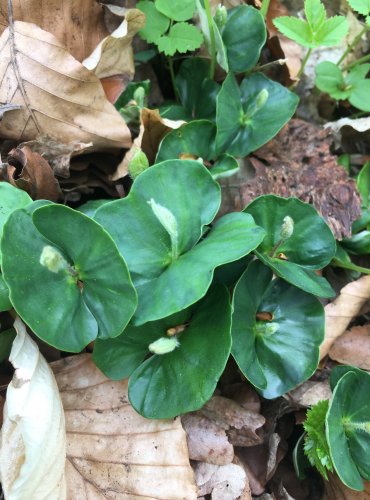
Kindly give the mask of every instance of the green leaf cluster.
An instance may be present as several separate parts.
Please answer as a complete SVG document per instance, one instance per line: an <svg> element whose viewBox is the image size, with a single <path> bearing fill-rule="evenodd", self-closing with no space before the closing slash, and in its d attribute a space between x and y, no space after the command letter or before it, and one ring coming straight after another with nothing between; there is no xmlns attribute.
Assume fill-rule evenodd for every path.
<svg viewBox="0 0 370 500"><path fill-rule="evenodd" d="M146 25L139 33L142 38L148 42L156 44L159 50L166 55L171 56L177 52L182 53L195 50L200 47L203 42L203 36L196 27L188 22L192 17L196 7L195 0L156 0L153 2L150 0L141 0L137 3L136 7L144 13L146 17Z"/></svg>
<svg viewBox="0 0 370 500"><path fill-rule="evenodd" d="M306 20L300 19L290 16L284 16L273 19L274 25L278 28L281 33L304 47L315 48L322 46L334 46L339 44L348 31L348 24L345 16L336 16L328 18L324 5L320 0L305 0L304 5Z"/></svg>

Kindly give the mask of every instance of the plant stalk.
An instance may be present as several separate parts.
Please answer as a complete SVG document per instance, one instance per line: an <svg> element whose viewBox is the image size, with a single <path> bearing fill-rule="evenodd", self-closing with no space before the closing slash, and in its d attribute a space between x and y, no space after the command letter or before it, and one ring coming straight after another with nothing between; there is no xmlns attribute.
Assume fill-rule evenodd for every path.
<svg viewBox="0 0 370 500"><path fill-rule="evenodd" d="M296 77L299 78L300 78L304 71L306 65L311 54L313 49L311 48L309 48L301 64L301 66L298 72Z"/></svg>
<svg viewBox="0 0 370 500"><path fill-rule="evenodd" d="M216 64L216 46L214 29L212 16L210 2L209 0L204 0L204 4L207 17L208 24L210 35L210 49L211 61L209 75L210 79L213 80L215 72Z"/></svg>
<svg viewBox="0 0 370 500"><path fill-rule="evenodd" d="M370 60L370 54L366 54L368 55L362 57L348 65L343 68L344 70L348 70L353 68L354 67L358 65L366 62Z"/></svg>
<svg viewBox="0 0 370 500"><path fill-rule="evenodd" d="M369 27L370 26L365 25L364 27L358 34L354 39L352 43L348 45L347 49L344 52L336 64L339 66L342 62L347 56L355 47L360 41L361 40L363 35L368 31ZM359 64L358 63L357 61L355 65Z"/></svg>
<svg viewBox="0 0 370 500"><path fill-rule="evenodd" d="M262 5L260 9L260 13L262 14L263 18L266 18L267 13L269 8L270 2L270 0L262 0Z"/></svg>

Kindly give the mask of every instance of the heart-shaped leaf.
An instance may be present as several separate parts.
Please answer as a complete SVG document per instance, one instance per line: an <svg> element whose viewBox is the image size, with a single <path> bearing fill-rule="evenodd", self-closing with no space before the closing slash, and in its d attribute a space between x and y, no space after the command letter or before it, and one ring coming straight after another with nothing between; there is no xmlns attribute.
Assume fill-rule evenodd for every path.
<svg viewBox="0 0 370 500"><path fill-rule="evenodd" d="M370 374L361 370L348 370L346 366L346 373L337 381L326 418L326 436L329 444L330 452L336 471L342 482L352 489L362 491L364 488L363 479L370 480L370 468L368 454L370 439L370 409L368 403L368 396L370 392Z"/></svg>
<svg viewBox="0 0 370 500"><path fill-rule="evenodd" d="M137 302L136 295L125 263L111 238L98 223L88 217L65 206L37 202L12 214L5 225L2 243L3 255L3 273L4 279L10 290L10 299L17 312L38 336L51 345L63 350L78 352L97 337L107 338L119 335L127 324L134 312Z"/></svg>
<svg viewBox="0 0 370 500"><path fill-rule="evenodd" d="M203 300L177 315L139 327L130 327L119 337L113 340L98 341L94 349L94 360L104 373L115 378L121 378L133 371L129 380L129 397L132 404L139 413L148 418L171 418L180 414L198 409L212 396L218 380L224 369L230 353L231 343L230 329L231 319L231 309L227 290L219 285L212 288ZM161 345L168 341L174 343L170 351L160 351ZM149 353L154 353L149 359L142 361ZM170 337L171 331L175 335Z"/></svg>
<svg viewBox="0 0 370 500"><path fill-rule="evenodd" d="M258 258L271 268L276 275L305 291L321 297L332 297L334 293L329 284L325 279L317 275L314 271L321 269L330 263L336 252L336 243L330 228L313 207L295 198L283 198L273 195L264 195L251 202L244 211L252 215L258 225L266 229L266 237L256 251Z"/></svg>
<svg viewBox="0 0 370 500"><path fill-rule="evenodd" d="M230 154L239 157L243 157L260 147L274 137L293 115L298 103L298 96L293 93L278 83L271 80L260 73L255 73L243 79L240 89L232 73L227 76L217 97L217 112L216 123L217 127L216 144L217 153L226 151Z"/></svg>
<svg viewBox="0 0 370 500"><path fill-rule="evenodd" d="M266 29L263 17L258 10L250 6L245 5L241 5L237 7L229 10L226 24L222 31L222 38L226 49L228 62L230 70L236 73L240 73L248 70L254 67L259 59L262 48L266 41Z"/></svg>
<svg viewBox="0 0 370 500"><path fill-rule="evenodd" d="M265 398L275 398L287 392L311 376L316 369L319 359L319 346L324 337L324 309L316 298L279 279L272 280L272 271L257 260L251 263L238 282L234 293L232 331L233 346L232 353L244 375L252 382Z"/></svg>
<svg viewBox="0 0 370 500"><path fill-rule="evenodd" d="M251 217L245 218L247 214L239 213L228 214L217 221L204 239L198 242L205 231L204 226L211 223L217 213L220 203L220 190L208 171L199 162L187 160L169 160L154 166L142 173L135 181L128 197L105 205L97 211L95 218L110 233L128 264L139 298L139 303L134 320L135 324L141 324L169 316L193 304L205 295L211 283L214 269L220 265L237 260L251 252L263 239L264 231L256 225Z"/></svg>

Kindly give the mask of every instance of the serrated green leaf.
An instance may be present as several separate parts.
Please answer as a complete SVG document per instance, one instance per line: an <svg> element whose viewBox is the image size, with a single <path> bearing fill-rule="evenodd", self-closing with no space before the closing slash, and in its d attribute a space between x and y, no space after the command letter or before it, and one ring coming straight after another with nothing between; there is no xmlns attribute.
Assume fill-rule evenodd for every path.
<svg viewBox="0 0 370 500"><path fill-rule="evenodd" d="M307 413L307 418L303 425L306 432L304 446L304 450L312 466L316 467L325 479L328 479L327 471L333 472L333 466L328 445L325 434L325 420L329 404L329 400L323 400L314 405Z"/></svg>
<svg viewBox="0 0 370 500"><path fill-rule="evenodd" d="M142 0L137 3L136 8L143 12L146 17L146 23L144 28L139 31L139 35L145 40L150 43L157 43L158 39L166 32L170 24L170 19L157 10L153 2L149 0Z"/></svg>
<svg viewBox="0 0 370 500"><path fill-rule="evenodd" d="M306 18L309 25L312 31L315 32L322 26L326 19L326 12L324 6L320 0L305 0L304 6Z"/></svg>
<svg viewBox="0 0 370 500"><path fill-rule="evenodd" d="M301 45L307 47L312 47L312 34L309 25L304 21L291 16L283 16L273 20L273 23L278 30L284 35L289 38L295 41Z"/></svg>
<svg viewBox="0 0 370 500"><path fill-rule="evenodd" d="M203 42L203 37L199 30L194 26L185 22L179 22L172 26L167 35L161 36L157 42L158 49L166 55L171 56L175 54L175 52L185 53L189 51L192 51L200 47Z"/></svg>
<svg viewBox="0 0 370 500"><path fill-rule="evenodd" d="M343 76L342 72L338 66L332 62L324 61L318 65L315 69L316 74L315 85L319 90L328 94L335 99L347 99L351 94L351 89L349 84L346 90L346 83Z"/></svg>
<svg viewBox="0 0 370 500"><path fill-rule="evenodd" d="M348 2L352 9L361 14L365 16L369 15L370 11L370 0L348 0Z"/></svg>
<svg viewBox="0 0 370 500"><path fill-rule="evenodd" d="M176 21L185 21L191 19L195 10L195 0L156 0L155 5L156 9L166 16Z"/></svg>
<svg viewBox="0 0 370 500"><path fill-rule="evenodd" d="M329 18L315 34L314 38L315 44L314 46L331 46L338 45L341 41L346 35L349 29L347 19L343 16L335 16L330 18Z"/></svg>

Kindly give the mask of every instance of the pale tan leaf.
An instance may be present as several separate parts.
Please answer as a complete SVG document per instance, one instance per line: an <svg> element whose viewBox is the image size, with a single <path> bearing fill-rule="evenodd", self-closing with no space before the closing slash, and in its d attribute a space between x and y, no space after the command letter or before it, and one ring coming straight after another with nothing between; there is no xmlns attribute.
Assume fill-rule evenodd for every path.
<svg viewBox="0 0 370 500"><path fill-rule="evenodd" d="M359 312L370 296L370 276L364 276L359 279L346 285L341 291L339 296L331 303L325 306L325 323L326 329L324 341L320 349L320 359L327 355L336 338L343 334L351 321Z"/></svg>
<svg viewBox="0 0 370 500"><path fill-rule="evenodd" d="M345 331L340 337L336 339L329 352L329 357L332 359L344 364L352 365L366 370L370 370L370 324L354 327L348 331Z"/></svg>
<svg viewBox="0 0 370 500"><path fill-rule="evenodd" d="M93 364L90 355L84 354L53 363L53 367L59 387L65 410L67 437L67 496L69 500L100 499L135 500L196 500L196 489L187 451L186 436L179 418L172 420L149 420L142 417L135 412L129 403L127 393L127 381L110 381Z"/></svg>
<svg viewBox="0 0 370 500"><path fill-rule="evenodd" d="M66 496L64 473L66 450L66 441L63 409L55 379L50 367L40 353L36 343L30 338L22 321L18 317L14 324L17 333L9 358L15 369L15 373L8 387L4 413L4 421L0 437L1 442L0 455L0 477L6 500L64 500Z"/></svg>
<svg viewBox="0 0 370 500"><path fill-rule="evenodd" d="M194 465L197 485L198 487L199 495L204 495L211 494L211 500L238 500L248 487L248 479L244 470L240 465L235 464L231 464L220 466L199 462Z"/></svg>
<svg viewBox="0 0 370 500"><path fill-rule="evenodd" d="M307 407L313 406L322 400L327 400L331 398L332 393L328 381L322 382L316 382L308 380L296 388L284 395L285 398L293 403L298 406Z"/></svg>
<svg viewBox="0 0 370 500"><path fill-rule="evenodd" d="M89 55L103 38L109 34L105 26L102 7L94 0L12 0L13 10L13 16L15 20L33 23L41 28L50 32L58 39L77 60L81 61ZM8 0L0 0L0 35L8 25L7 5Z"/></svg>
<svg viewBox="0 0 370 500"><path fill-rule="evenodd" d="M6 112L0 124L0 137L22 141L34 140L41 135L48 135L58 143L67 143L78 141L93 144L92 150L130 147L131 141L129 129L120 115L107 100L100 82L96 76L81 65L77 60L73 58L53 35L29 23L14 22L14 31L7 27L0 39L0 102L21 105L23 109Z"/></svg>

